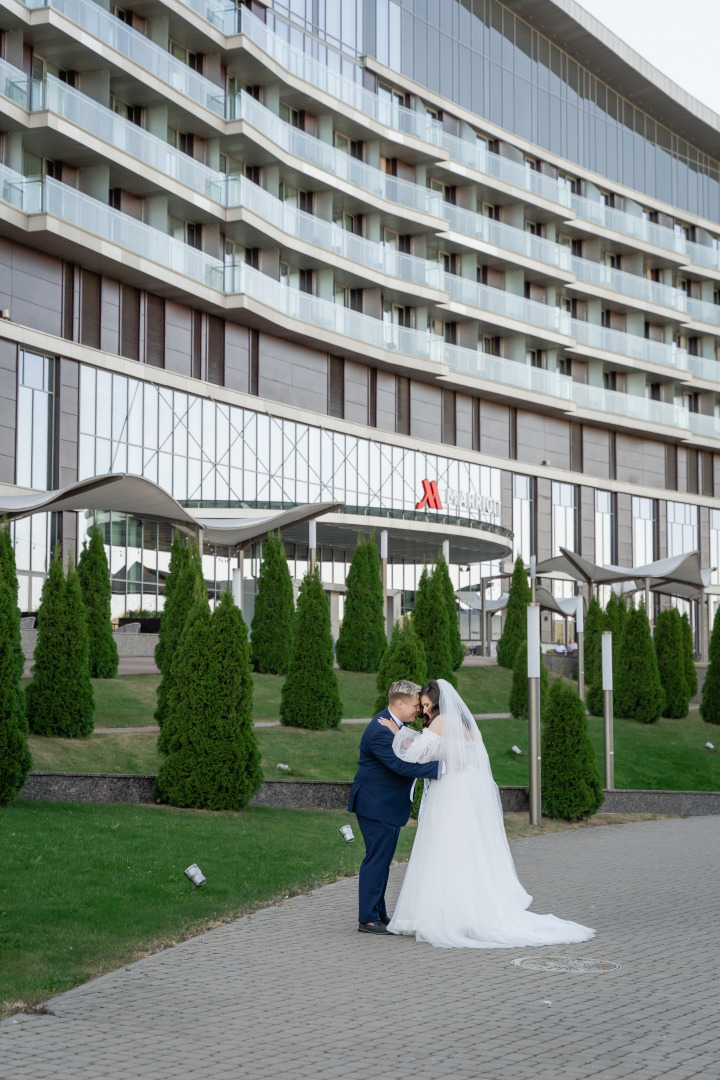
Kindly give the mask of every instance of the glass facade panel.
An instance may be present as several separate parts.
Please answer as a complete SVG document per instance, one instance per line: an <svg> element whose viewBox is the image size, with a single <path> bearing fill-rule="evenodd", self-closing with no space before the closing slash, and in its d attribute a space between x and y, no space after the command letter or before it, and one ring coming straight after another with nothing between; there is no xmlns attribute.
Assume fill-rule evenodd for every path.
<svg viewBox="0 0 720 1080"><path fill-rule="evenodd" d="M668 557L691 553L698 550L698 510L697 506L673 502L667 502Z"/></svg>
<svg viewBox="0 0 720 1080"><path fill-rule="evenodd" d="M521 556L527 565L531 555L535 553L535 485L534 478L526 476L513 475L513 508L514 558Z"/></svg>
<svg viewBox="0 0 720 1080"><path fill-rule="evenodd" d="M34 488L41 491L50 489L52 485L54 458L53 452L54 382L55 359L22 350L19 354L17 397L17 430L22 433L22 453L17 453L16 470L16 482L19 486Z"/></svg>
<svg viewBox="0 0 720 1080"><path fill-rule="evenodd" d="M711 578L712 585L720 585L720 510L710 510L710 542L709 563L712 569Z"/></svg>
<svg viewBox="0 0 720 1080"><path fill-rule="evenodd" d="M632 497L633 567L646 565L658 559L658 507L657 500L637 497Z"/></svg>

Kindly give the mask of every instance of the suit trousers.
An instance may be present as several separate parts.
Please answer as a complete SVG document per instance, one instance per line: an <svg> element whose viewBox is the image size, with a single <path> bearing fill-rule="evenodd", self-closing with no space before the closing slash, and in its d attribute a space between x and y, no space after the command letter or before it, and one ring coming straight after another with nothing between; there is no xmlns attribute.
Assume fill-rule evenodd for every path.
<svg viewBox="0 0 720 1080"><path fill-rule="evenodd" d="M388 880L390 867L399 838L400 826L357 815L357 819L365 843L366 853L359 872L359 922L377 922L381 916L387 916L385 901L385 892Z"/></svg>

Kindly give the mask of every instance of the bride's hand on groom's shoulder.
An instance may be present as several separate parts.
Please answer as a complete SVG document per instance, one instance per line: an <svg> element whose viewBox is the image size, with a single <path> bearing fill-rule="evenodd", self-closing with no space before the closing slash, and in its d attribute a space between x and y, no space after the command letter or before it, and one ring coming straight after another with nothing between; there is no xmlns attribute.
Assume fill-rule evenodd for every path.
<svg viewBox="0 0 720 1080"><path fill-rule="evenodd" d="M399 730L399 726L395 724L392 720L385 718L379 718L379 723L390 731L394 736Z"/></svg>

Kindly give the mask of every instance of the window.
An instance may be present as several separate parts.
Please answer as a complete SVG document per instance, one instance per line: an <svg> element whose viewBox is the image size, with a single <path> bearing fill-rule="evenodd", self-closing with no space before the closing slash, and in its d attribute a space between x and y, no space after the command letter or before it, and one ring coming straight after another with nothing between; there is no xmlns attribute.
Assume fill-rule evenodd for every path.
<svg viewBox="0 0 720 1080"><path fill-rule="evenodd" d="M481 350L486 354L498 356L500 355L500 338L498 337L483 336L481 342Z"/></svg>
<svg viewBox="0 0 720 1080"><path fill-rule="evenodd" d="M241 177L243 173L243 165L240 160L225 153L220 153L219 158L219 171L228 178L233 179L237 179Z"/></svg>
<svg viewBox="0 0 720 1080"><path fill-rule="evenodd" d="M481 202L480 211L481 216L496 220L499 218L499 215L497 207L487 202Z"/></svg>
<svg viewBox="0 0 720 1080"><path fill-rule="evenodd" d="M455 445L456 441L456 396L454 391L442 389L441 439L442 442L449 445Z"/></svg>
<svg viewBox="0 0 720 1080"><path fill-rule="evenodd" d="M309 191L304 191L281 181L279 187L279 198L289 205L303 212L313 214L313 192Z"/></svg>
<svg viewBox="0 0 720 1080"><path fill-rule="evenodd" d="M142 107L133 105L123 101L114 95L110 95L110 109L118 115L134 123L139 126L142 126Z"/></svg>
<svg viewBox="0 0 720 1080"><path fill-rule="evenodd" d="M378 82L377 94L379 98L392 104L399 106L405 106L405 94L386 83Z"/></svg>
<svg viewBox="0 0 720 1080"><path fill-rule="evenodd" d="M633 566L644 566L656 560L658 549L658 507L657 500L632 496L633 555Z"/></svg>
<svg viewBox="0 0 720 1080"><path fill-rule="evenodd" d="M396 376L396 432L408 435L410 434L410 379L406 377Z"/></svg>
<svg viewBox="0 0 720 1080"><path fill-rule="evenodd" d="M443 200L451 204L455 204L455 187L446 183L439 179L434 177L429 180L428 186L430 190L442 195Z"/></svg>
<svg viewBox="0 0 720 1080"><path fill-rule="evenodd" d="M405 253L410 253L410 236L406 235L402 235L392 229L384 228L383 233L382 245L391 249Z"/></svg>
<svg viewBox="0 0 720 1080"><path fill-rule="evenodd" d="M616 494L611 492L595 490L595 561L599 566L617 565L616 510Z"/></svg>
<svg viewBox="0 0 720 1080"><path fill-rule="evenodd" d="M668 553L669 558L698 550L698 510L697 506L674 502L667 502L667 511Z"/></svg>
<svg viewBox="0 0 720 1080"><path fill-rule="evenodd" d="M300 129L304 128L304 115L303 111L292 107L280 101L279 110L279 116L282 121L289 124L294 127Z"/></svg>
<svg viewBox="0 0 720 1080"><path fill-rule="evenodd" d="M577 486L552 481L552 548L553 556L561 555L560 548L564 547L572 551L577 551Z"/></svg>
<svg viewBox="0 0 720 1080"><path fill-rule="evenodd" d="M19 486L47 490L53 487L54 403L54 386L55 364L54 358L22 350L19 354L17 404L17 431L22 433L23 452L16 455L16 482Z"/></svg>
<svg viewBox="0 0 720 1080"><path fill-rule="evenodd" d="M344 359L330 356L328 366L328 414L337 418L344 418Z"/></svg>
<svg viewBox="0 0 720 1080"><path fill-rule="evenodd" d="M179 60L195 71L202 72L202 54L190 50L171 38L168 43L168 50L172 56Z"/></svg>
<svg viewBox="0 0 720 1080"><path fill-rule="evenodd" d="M526 363L533 367L540 368L546 368L546 355L543 350L529 349L526 352Z"/></svg>
<svg viewBox="0 0 720 1080"><path fill-rule="evenodd" d="M188 155L193 157L194 149L194 134L183 132L170 127L168 129L167 140L170 145Z"/></svg>
<svg viewBox="0 0 720 1080"><path fill-rule="evenodd" d="M193 248L200 249L201 243L202 226L173 216L169 215L168 222L168 229L169 235L175 239L183 242Z"/></svg>
<svg viewBox="0 0 720 1080"><path fill-rule="evenodd" d="M348 287L336 283L334 286L334 302L339 305L355 311L362 311L362 290Z"/></svg>
<svg viewBox="0 0 720 1080"><path fill-rule="evenodd" d="M544 234L543 226L539 223L526 219L524 227L526 232L534 236L542 237Z"/></svg>
<svg viewBox="0 0 720 1080"><path fill-rule="evenodd" d="M334 144L335 148L357 159L362 160L362 142L358 141L352 140L347 136L340 132L334 132Z"/></svg>
<svg viewBox="0 0 720 1080"><path fill-rule="evenodd" d="M524 563L528 563L531 555L535 554L535 481L534 477L513 475L513 509L514 557L522 556Z"/></svg>
<svg viewBox="0 0 720 1080"><path fill-rule="evenodd" d="M334 218L334 224L348 232L359 235L361 234L361 216L356 214L343 211L339 211Z"/></svg>

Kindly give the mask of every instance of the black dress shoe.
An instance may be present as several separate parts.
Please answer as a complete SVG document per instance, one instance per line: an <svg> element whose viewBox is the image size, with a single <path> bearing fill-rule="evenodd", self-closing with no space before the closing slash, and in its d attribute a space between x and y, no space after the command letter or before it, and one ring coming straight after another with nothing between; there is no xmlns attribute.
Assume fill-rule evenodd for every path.
<svg viewBox="0 0 720 1080"><path fill-rule="evenodd" d="M379 919L383 924L387 926L391 920L390 916L385 915L381 915L380 914Z"/></svg>
<svg viewBox="0 0 720 1080"><path fill-rule="evenodd" d="M362 933L391 936L388 931L385 924L380 921L375 922L358 923L358 932Z"/></svg>

